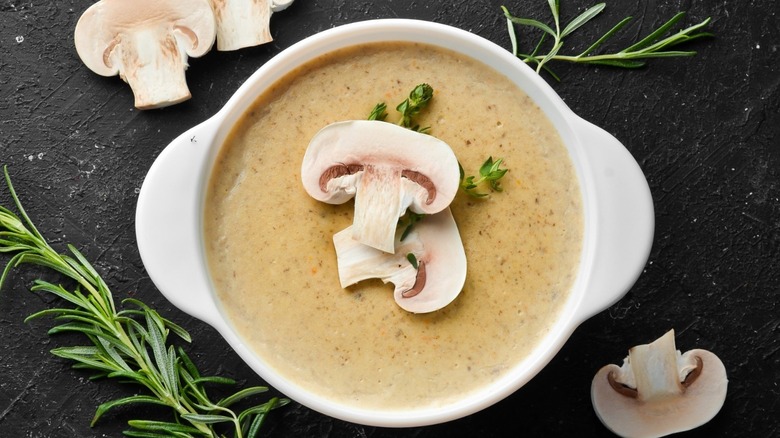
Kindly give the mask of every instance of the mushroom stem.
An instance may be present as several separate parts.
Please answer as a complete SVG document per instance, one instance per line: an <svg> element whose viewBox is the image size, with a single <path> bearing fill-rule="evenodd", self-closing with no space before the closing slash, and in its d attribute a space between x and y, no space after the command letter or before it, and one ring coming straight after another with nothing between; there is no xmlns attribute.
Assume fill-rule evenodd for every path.
<svg viewBox="0 0 780 438"><path fill-rule="evenodd" d="M392 254L395 250L395 231L397 227L398 219L406 210L411 203L410 199L403 199L401 189L402 183L401 170L397 168L366 165L364 169L355 197L353 228L353 238L364 244Z"/></svg>
<svg viewBox="0 0 780 438"><path fill-rule="evenodd" d="M139 32L127 37L123 41L122 50L113 50L107 58L112 65L123 65L124 69L120 71L120 77L131 86L134 96L134 106L140 109L151 109L175 104L189 99L191 95L186 82L185 73L187 66L187 54L181 50L173 34L161 34L154 29Z"/></svg>
<svg viewBox="0 0 780 438"><path fill-rule="evenodd" d="M362 244L354 238L354 226L350 226L334 235L333 239L337 254L338 262L339 279L342 287L347 287L366 279L377 278L385 283L392 282L395 286L395 290L402 293L414 288L417 278L418 271L407 261L407 254L412 253L419 259L424 254L424 248L417 233L413 231L397 246L395 254L384 252Z"/></svg>
<svg viewBox="0 0 780 438"><path fill-rule="evenodd" d="M270 30L270 21L272 13L285 10L294 0L210 0L213 7L217 25L217 49L221 51L230 51L264 44L273 40Z"/></svg>
<svg viewBox="0 0 780 438"><path fill-rule="evenodd" d="M673 331L669 331L662 337L650 344L635 346L629 350L628 364L631 368L636 383L637 397L640 401L653 401L677 396L684 390L678 369L679 353L675 348Z"/></svg>

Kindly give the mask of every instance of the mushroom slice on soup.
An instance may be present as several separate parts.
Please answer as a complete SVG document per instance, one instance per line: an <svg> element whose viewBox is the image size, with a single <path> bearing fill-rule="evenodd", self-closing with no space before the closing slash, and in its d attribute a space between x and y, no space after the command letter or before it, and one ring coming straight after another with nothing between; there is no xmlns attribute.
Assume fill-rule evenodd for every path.
<svg viewBox="0 0 780 438"><path fill-rule="evenodd" d="M338 260L338 269L341 286L346 287L370 278L377 278L386 283L391 282L395 285L394 296L396 303L405 310L414 313L426 313L438 310L448 305L458 296L464 285L466 274L466 257L457 226L449 209L433 215L427 216L415 225L414 229L408 233L398 230L395 242L395 254L384 252L362 244L352 238L352 226L335 234L333 238Z"/></svg>
<svg viewBox="0 0 780 438"><path fill-rule="evenodd" d="M408 209L419 214L431 214L440 212L450 204L458 190L460 177L457 159L448 144L434 137L385 122L357 120L336 123L326 126L313 137L304 156L301 173L304 187L309 195L324 203L341 204L355 197L355 211L353 225L350 229L353 238L363 244L388 253L395 253L395 237L398 219Z"/></svg>

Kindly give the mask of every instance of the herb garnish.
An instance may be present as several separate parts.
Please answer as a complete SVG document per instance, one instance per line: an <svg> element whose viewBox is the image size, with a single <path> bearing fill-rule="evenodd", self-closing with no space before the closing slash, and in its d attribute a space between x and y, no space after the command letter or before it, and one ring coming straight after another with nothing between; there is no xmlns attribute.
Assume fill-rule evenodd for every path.
<svg viewBox="0 0 780 438"><path fill-rule="evenodd" d="M707 32L698 32L710 22L710 18L661 39L673 26L685 16L685 12L680 12L660 27L638 42L618 52L596 55L590 54L633 19L629 16L623 19L581 53L575 56L558 55L566 37L601 13L605 7L605 3L599 3L586 10L571 21L562 29L559 12L560 0L548 0L554 23L554 28L537 20L513 16L505 6L501 7L506 19L513 54L529 64L535 65L538 74L544 69L557 80L561 79L545 65L550 61L563 61L594 65L603 65L626 68L638 68L645 65L646 60L653 58L691 56L696 55L695 51L667 50L679 44L688 42L699 38L713 36ZM514 23L536 28L543 32L540 39L530 54L519 52ZM553 43L547 54L538 54L547 37L552 37Z"/></svg>
<svg viewBox="0 0 780 438"><path fill-rule="evenodd" d="M386 111L387 105L383 102L379 102L381 103L376 104L369 115L367 120L373 120L384 121L388 115Z"/></svg>
<svg viewBox="0 0 780 438"><path fill-rule="evenodd" d="M407 259L414 268L415 269L419 269L419 266L418 261L416 257L413 253L408 253L406 257Z"/></svg>
<svg viewBox="0 0 780 438"><path fill-rule="evenodd" d="M487 182L494 191L503 191L499 181L509 169L500 169L503 159L499 158L494 162L491 155L482 165L479 171L480 176L477 180L475 175L466 177L462 166L459 162L460 180L460 188L470 195L477 198L486 197L488 193L481 193L476 190L481 183ZM402 118L397 124L419 132L429 131L430 127L419 129L419 125L412 126L412 118L428 105L433 96L433 88L428 84L424 83L416 86L410 93L409 97L397 106L397 110L402 113ZM399 240L404 240L412 230L415 224L421 220L425 215L410 212L399 219L399 226L406 226ZM386 111L387 106L383 101L374 106L367 119L384 121L388 115Z"/></svg>
<svg viewBox="0 0 780 438"><path fill-rule="evenodd" d="M413 118L423 109L428 105L433 96L434 89L428 84L424 83L417 85L410 93L408 98L397 105L396 110L401 113L401 117L397 124L417 132L426 133L431 127L420 128L420 124L414 124ZM387 105L383 102L379 102L372 110L367 119L384 121L388 115L386 111Z"/></svg>
<svg viewBox="0 0 780 438"><path fill-rule="evenodd" d="M399 226L403 226L405 227L398 241L404 241L413 229L414 225L425 217L425 214L416 213L409 210L406 214L399 219Z"/></svg>
<svg viewBox="0 0 780 438"><path fill-rule="evenodd" d="M499 169L504 159L500 158L494 161L491 155L483 164L479 170L480 178L476 180L476 176L470 176L466 177L463 167L459 165L460 177L461 182L460 186L465 192L474 197L479 198L488 196L488 193L482 193L477 191L478 186L484 182L488 183L492 190L497 191L503 191L499 181L508 171L508 169Z"/></svg>
<svg viewBox="0 0 780 438"><path fill-rule="evenodd" d="M4 167L7 186L21 218L5 207L0 206L0 252L12 255L0 277L0 288L12 268L26 263L49 268L76 282L71 289L38 279L31 291L53 294L76 307L72 308L55 308L43 310L27 317L25 321L44 316L53 316L62 323L50 329L48 333L79 332L86 336L91 345L54 348L52 354L76 362L72 368L92 370L92 378L111 378L140 385L149 391L149 395L135 395L103 403L97 409L91 424L95 424L101 416L114 407L138 403L167 406L173 410L173 421L131 420L125 435L137 437L224 437L231 428L233 438L255 437L270 410L288 403L285 399L271 398L268 402L236 412L229 407L248 397L267 391L265 387L248 387L216 402L210 400L205 384L234 384L234 380L215 376L202 376L183 349L168 345L168 335L172 332L185 341L190 342L190 336L185 330L136 299L122 300L130 308L118 311L109 287L82 254L72 245L67 246L71 254L60 254L49 245L26 214L12 185L8 172Z"/></svg>
<svg viewBox="0 0 780 438"><path fill-rule="evenodd" d="M419 125L413 124L413 118L424 108L428 105L433 96L433 88L429 85L424 83L416 86L410 93L409 98L400 103L395 109L401 113L402 117L398 124L414 131L425 132L431 128L428 127L420 129Z"/></svg>

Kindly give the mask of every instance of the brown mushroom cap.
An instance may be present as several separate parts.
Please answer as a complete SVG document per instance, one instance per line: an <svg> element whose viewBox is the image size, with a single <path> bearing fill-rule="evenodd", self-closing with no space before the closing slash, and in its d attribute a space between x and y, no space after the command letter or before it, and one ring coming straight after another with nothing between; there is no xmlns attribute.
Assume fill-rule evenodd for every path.
<svg viewBox="0 0 780 438"><path fill-rule="evenodd" d="M717 356L707 350L695 349L682 354L675 349L673 330L652 343L632 348L622 367L611 364L604 367L594 377L591 388L591 399L596 413L605 426L621 437L654 438L695 428L711 420L721 408L725 400L728 381L724 365Z"/></svg>
<svg viewBox="0 0 780 438"><path fill-rule="evenodd" d="M421 134L387 122L359 120L334 123L320 130L311 141L304 156L301 173L303 185L309 195L320 201L335 204L344 203L355 196L355 216L353 231L360 242L386 252L394 252L393 240L398 219L408 208L416 213L431 214L441 211L450 204L457 192L460 182L458 162L451 148L444 142L429 135Z"/></svg>
<svg viewBox="0 0 780 438"><path fill-rule="evenodd" d="M136 107L143 109L170 105L191 98L184 75L188 56L197 57L207 53L213 45L216 34L215 19L208 0L101 0L90 7L82 14L76 26L74 37L76 49L81 59L90 70L102 76L118 75L132 87L136 100Z"/></svg>

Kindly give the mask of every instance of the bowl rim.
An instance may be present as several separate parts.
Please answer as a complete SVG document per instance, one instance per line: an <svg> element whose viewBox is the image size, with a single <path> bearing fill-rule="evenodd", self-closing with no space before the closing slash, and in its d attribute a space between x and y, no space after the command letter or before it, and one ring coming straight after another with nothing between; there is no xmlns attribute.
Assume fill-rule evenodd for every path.
<svg viewBox="0 0 780 438"><path fill-rule="evenodd" d="M281 52L257 70L233 95L216 115L180 136L158 158L142 186L137 213L137 232L140 252L151 278L165 296L180 308L214 326L246 363L271 386L300 403L324 414L347 421L373 426L402 427L420 426L445 422L466 416L492 405L518 390L550 362L580 323L624 294L639 275L635 266L632 274L596 305L584 306L587 290L591 283L600 232L594 226L601 218L598 196L593 196L592 189L598 185L592 155L582 148L583 141L608 134L589 124L575 115L549 85L529 67L495 43L469 32L447 25L412 19L380 19L351 23L326 30L304 39ZM202 231L202 220L207 181L216 155L234 124L253 103L259 94L294 68L327 52L349 46L380 41L411 41L443 47L480 61L506 75L537 103L556 128L571 157L580 185L584 218L582 250L578 270L568 298L551 328L528 356L515 365L503 377L483 388L470 392L457 401L442 406L404 410L386 410L366 409L334 401L300 386L278 373L248 348L221 309L208 271ZM165 161L172 161L168 149L175 149L177 144L190 143L197 135L202 146L196 157L186 159L196 161L194 204L200 252L195 256L203 272L199 279L211 295L211 302L183 303L182 298L160 272L160 259L151 256L148 232L151 221L145 216L151 207L145 201L155 198L161 180L171 180L160 176ZM652 228L652 201L648 192L636 195L645 205L650 198L650 224ZM647 259L650 244L638 245L639 259ZM639 170L644 187L647 183ZM624 147L612 138L624 152ZM652 229L648 235L652 242Z"/></svg>

